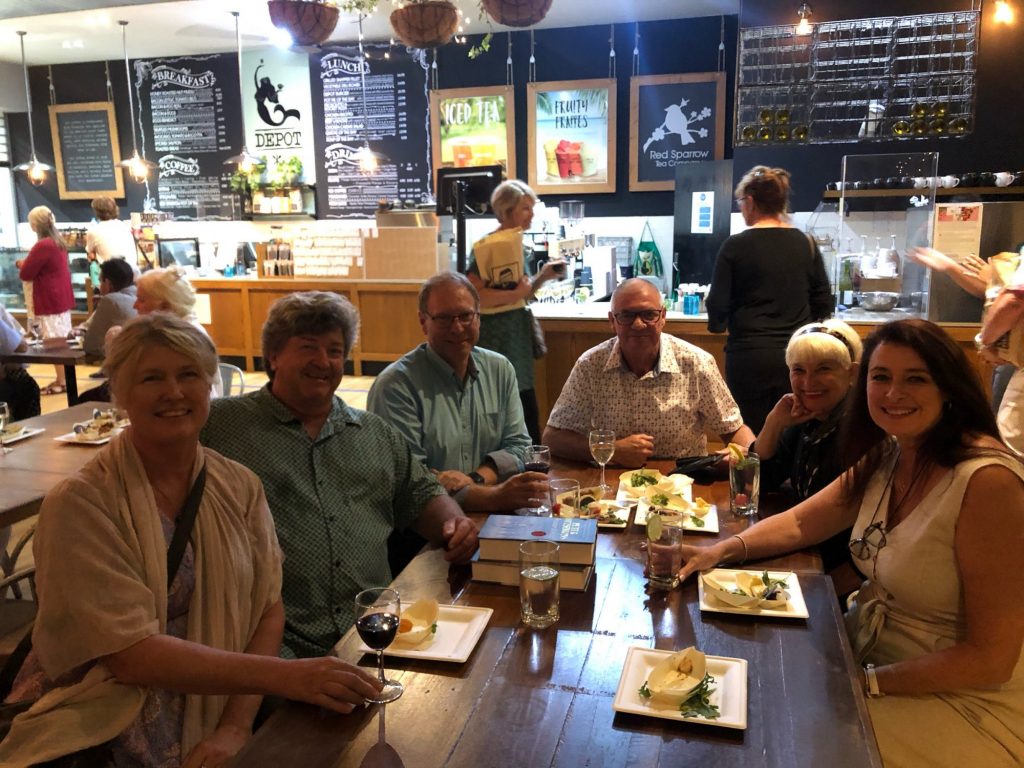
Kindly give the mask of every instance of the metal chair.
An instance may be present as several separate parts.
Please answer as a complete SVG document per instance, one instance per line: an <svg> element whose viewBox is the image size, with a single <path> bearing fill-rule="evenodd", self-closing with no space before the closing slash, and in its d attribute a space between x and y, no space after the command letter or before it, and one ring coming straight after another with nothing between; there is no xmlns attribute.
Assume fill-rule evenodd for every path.
<svg viewBox="0 0 1024 768"><path fill-rule="evenodd" d="M246 388L244 373L240 368L231 364L220 362L218 365L223 387L223 396L230 396L239 395L245 392Z"/></svg>
<svg viewBox="0 0 1024 768"><path fill-rule="evenodd" d="M34 620L37 607L35 593L35 565L17 568L18 559L36 530L33 523L4 558L3 577L0 581L0 664L4 663L30 629ZM22 586L27 587L22 595Z"/></svg>

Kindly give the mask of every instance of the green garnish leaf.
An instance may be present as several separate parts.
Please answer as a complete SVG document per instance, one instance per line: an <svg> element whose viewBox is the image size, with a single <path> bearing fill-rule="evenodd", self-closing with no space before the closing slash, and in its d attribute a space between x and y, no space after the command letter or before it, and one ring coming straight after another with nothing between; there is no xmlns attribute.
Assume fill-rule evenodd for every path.
<svg viewBox="0 0 1024 768"><path fill-rule="evenodd" d="M689 697L680 704L680 713L685 717L702 717L706 719L718 719L720 715L719 707L710 703L710 696L716 689L713 685L714 679L711 675L706 673L701 683L694 689Z"/></svg>
<svg viewBox="0 0 1024 768"><path fill-rule="evenodd" d="M651 697L652 694L647 685L647 681L645 680L638 692L641 697L646 699Z"/></svg>
<svg viewBox="0 0 1024 768"><path fill-rule="evenodd" d="M701 518L695 515L691 514L690 517L692 523L694 527L701 528L705 527L705 521Z"/></svg>
<svg viewBox="0 0 1024 768"><path fill-rule="evenodd" d="M636 488L648 485L654 485L658 482L654 476L636 472L632 474L630 482L632 487Z"/></svg>
<svg viewBox="0 0 1024 768"><path fill-rule="evenodd" d="M435 621L431 626L431 632L432 634L436 634L437 630L437 624Z"/></svg>
<svg viewBox="0 0 1024 768"><path fill-rule="evenodd" d="M764 571L762 575L762 581L765 585L765 591L762 599L768 600L772 600L776 599L779 592L788 588L788 583L786 579L774 579L770 577L767 571Z"/></svg>
<svg viewBox="0 0 1024 768"><path fill-rule="evenodd" d="M667 494L653 494L650 498L650 500L653 504L661 506L667 506L669 500Z"/></svg>

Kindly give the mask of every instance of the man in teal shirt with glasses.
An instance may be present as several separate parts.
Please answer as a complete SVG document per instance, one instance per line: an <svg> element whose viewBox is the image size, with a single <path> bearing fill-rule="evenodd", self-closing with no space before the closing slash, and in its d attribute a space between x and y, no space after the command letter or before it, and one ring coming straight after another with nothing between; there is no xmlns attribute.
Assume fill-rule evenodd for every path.
<svg viewBox="0 0 1024 768"><path fill-rule="evenodd" d="M419 319L427 341L387 367L377 378L368 395L368 410L382 417L404 436L414 455L434 471L444 487L465 510L505 511L531 506L531 499L547 499L547 475L523 471L523 456L530 443L519 398L515 372L509 360L498 354L475 346L479 336L479 298L472 284L461 274L446 271L427 280L419 294Z"/></svg>

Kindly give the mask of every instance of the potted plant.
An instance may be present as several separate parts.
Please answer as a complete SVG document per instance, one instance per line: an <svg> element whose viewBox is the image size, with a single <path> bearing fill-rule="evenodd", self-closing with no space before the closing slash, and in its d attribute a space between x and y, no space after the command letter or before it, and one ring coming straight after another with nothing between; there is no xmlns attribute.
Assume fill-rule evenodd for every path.
<svg viewBox="0 0 1024 768"><path fill-rule="evenodd" d="M247 172L237 168L229 178L229 188L235 193L239 203L239 209L241 213L241 218L251 218L253 206L253 190L257 188L261 179L262 169L257 166Z"/></svg>
<svg viewBox="0 0 1024 768"><path fill-rule="evenodd" d="M268 0L268 9L273 26L289 31L295 44L305 46L316 45L327 40L335 28L339 15L339 5L333 0Z"/></svg>
<svg viewBox="0 0 1024 768"><path fill-rule="evenodd" d="M478 0L479 7L492 19L499 24L514 27L527 27L536 24L545 17L551 6L553 0Z"/></svg>
<svg viewBox="0 0 1024 768"><path fill-rule="evenodd" d="M459 16L456 6L449 0L391 0L395 6L389 17L392 28L396 35L405 45L415 48L429 48L441 46L448 43L458 28ZM379 0L342 0L341 8L346 11L366 15L372 13L377 7Z"/></svg>

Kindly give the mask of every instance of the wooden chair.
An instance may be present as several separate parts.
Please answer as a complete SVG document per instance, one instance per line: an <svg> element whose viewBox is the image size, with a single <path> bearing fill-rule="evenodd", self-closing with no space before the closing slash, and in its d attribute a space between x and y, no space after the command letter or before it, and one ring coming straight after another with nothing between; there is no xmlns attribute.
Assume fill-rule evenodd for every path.
<svg viewBox="0 0 1024 768"><path fill-rule="evenodd" d="M35 591L35 565L18 567L18 560L36 530L34 522L18 540L9 553L5 553L2 563L3 577L0 581L0 666L3 665L31 627L35 618L37 606Z"/></svg>

